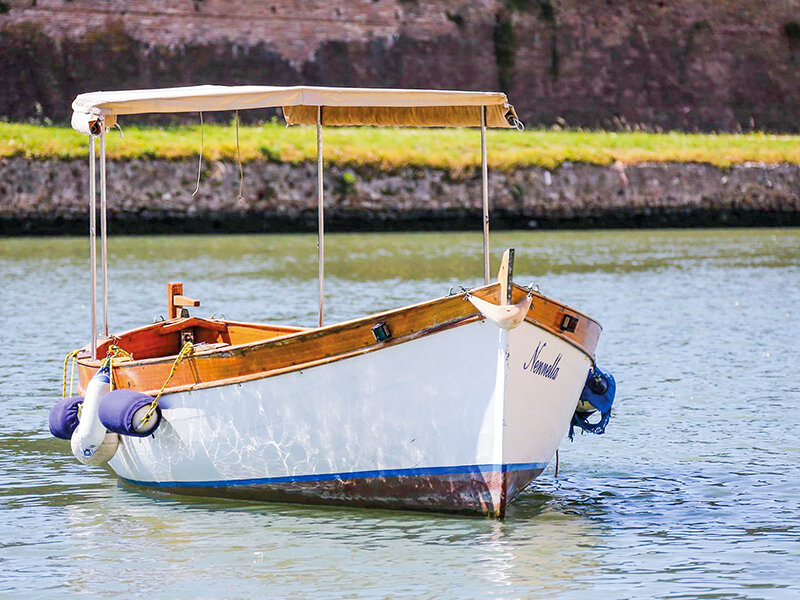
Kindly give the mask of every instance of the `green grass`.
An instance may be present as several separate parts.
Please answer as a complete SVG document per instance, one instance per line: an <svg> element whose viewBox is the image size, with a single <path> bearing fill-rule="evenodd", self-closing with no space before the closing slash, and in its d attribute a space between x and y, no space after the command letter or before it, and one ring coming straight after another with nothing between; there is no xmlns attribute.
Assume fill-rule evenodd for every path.
<svg viewBox="0 0 800 600"><path fill-rule="evenodd" d="M534 130L530 131L494 130L488 132L489 161L492 167L505 169L533 165L554 168L566 161L606 165L618 160L627 163L680 161L712 164L723 167L745 162L800 164L800 135L776 135L760 133L734 134L709 134ZM324 136L326 161L341 164L369 164L386 169L412 165L449 168L455 170L470 168L480 164L480 133L474 129L325 128ZM107 136L108 156L115 159L156 158L176 159L198 156L201 136L199 126L151 127L126 127L123 139L115 129ZM21 156L32 159L58 158L85 158L87 154L86 138L66 126L46 126L0 122L0 157ZM316 141L313 127L287 127L278 123L240 127L240 146L242 161L268 159L292 163L315 160ZM233 125L205 125L204 130L204 158L236 160L236 140Z"/></svg>

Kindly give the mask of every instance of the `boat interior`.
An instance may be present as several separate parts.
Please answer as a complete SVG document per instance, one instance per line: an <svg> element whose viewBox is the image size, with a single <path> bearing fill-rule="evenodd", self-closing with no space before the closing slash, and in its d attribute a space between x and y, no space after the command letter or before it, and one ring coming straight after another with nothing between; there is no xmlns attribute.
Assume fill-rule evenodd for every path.
<svg viewBox="0 0 800 600"><path fill-rule="evenodd" d="M142 360L175 356L187 342L191 342L196 352L262 341L289 334L305 331L307 328L215 320L188 316L155 323L114 336L98 344L98 356L105 356L112 345L118 346L133 356L134 360Z"/></svg>

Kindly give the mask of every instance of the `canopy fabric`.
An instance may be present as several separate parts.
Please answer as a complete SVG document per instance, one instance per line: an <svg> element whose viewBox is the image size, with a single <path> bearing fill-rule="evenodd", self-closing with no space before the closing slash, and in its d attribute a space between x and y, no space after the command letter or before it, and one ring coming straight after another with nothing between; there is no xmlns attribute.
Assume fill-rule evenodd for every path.
<svg viewBox="0 0 800 600"><path fill-rule="evenodd" d="M287 124L316 124L316 107L323 107L323 125L427 126L480 126L481 106L487 107L487 127L515 127L517 117L505 94L497 92L364 88L249 86L228 86L206 85L190 87L88 93L78 95L73 103L72 128L89 134L102 117L107 127L113 126L118 115L226 111L282 107Z"/></svg>
<svg viewBox="0 0 800 600"><path fill-rule="evenodd" d="M324 105L322 111L322 124L332 126L365 125L372 126L461 127L476 127L481 125L481 106L432 106L392 107L330 106ZM291 125L316 123L316 106L284 106L283 111L286 122ZM487 127L504 128L513 127L505 115L516 118L513 108L507 105L487 105Z"/></svg>

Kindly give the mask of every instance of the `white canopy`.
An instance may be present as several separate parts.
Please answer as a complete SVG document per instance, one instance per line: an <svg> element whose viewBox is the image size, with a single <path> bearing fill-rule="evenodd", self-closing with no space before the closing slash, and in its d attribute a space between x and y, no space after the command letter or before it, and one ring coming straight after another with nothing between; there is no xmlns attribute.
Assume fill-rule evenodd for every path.
<svg viewBox="0 0 800 600"><path fill-rule="evenodd" d="M498 128L514 127L518 121L515 111L504 93L467 91L291 86L205 86L88 93L78 95L73 103L72 127L86 135L97 128L99 119L103 116L106 127L113 126L118 115L158 113L208 112L282 107L287 124L316 124L316 107L322 107L322 124L327 125L431 126L481 126L481 107L486 107L486 126Z"/></svg>

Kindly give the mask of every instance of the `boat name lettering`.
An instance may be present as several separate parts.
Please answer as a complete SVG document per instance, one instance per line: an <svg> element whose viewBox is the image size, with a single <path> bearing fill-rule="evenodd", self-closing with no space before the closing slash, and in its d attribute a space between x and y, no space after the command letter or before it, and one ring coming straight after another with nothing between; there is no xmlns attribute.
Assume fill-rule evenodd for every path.
<svg viewBox="0 0 800 600"><path fill-rule="evenodd" d="M548 363L540 359L540 355L546 346L546 343L539 342L529 362L523 363L523 369L535 374L543 376L552 380L557 378L559 371L558 365L561 359L562 355L559 353L552 363Z"/></svg>

